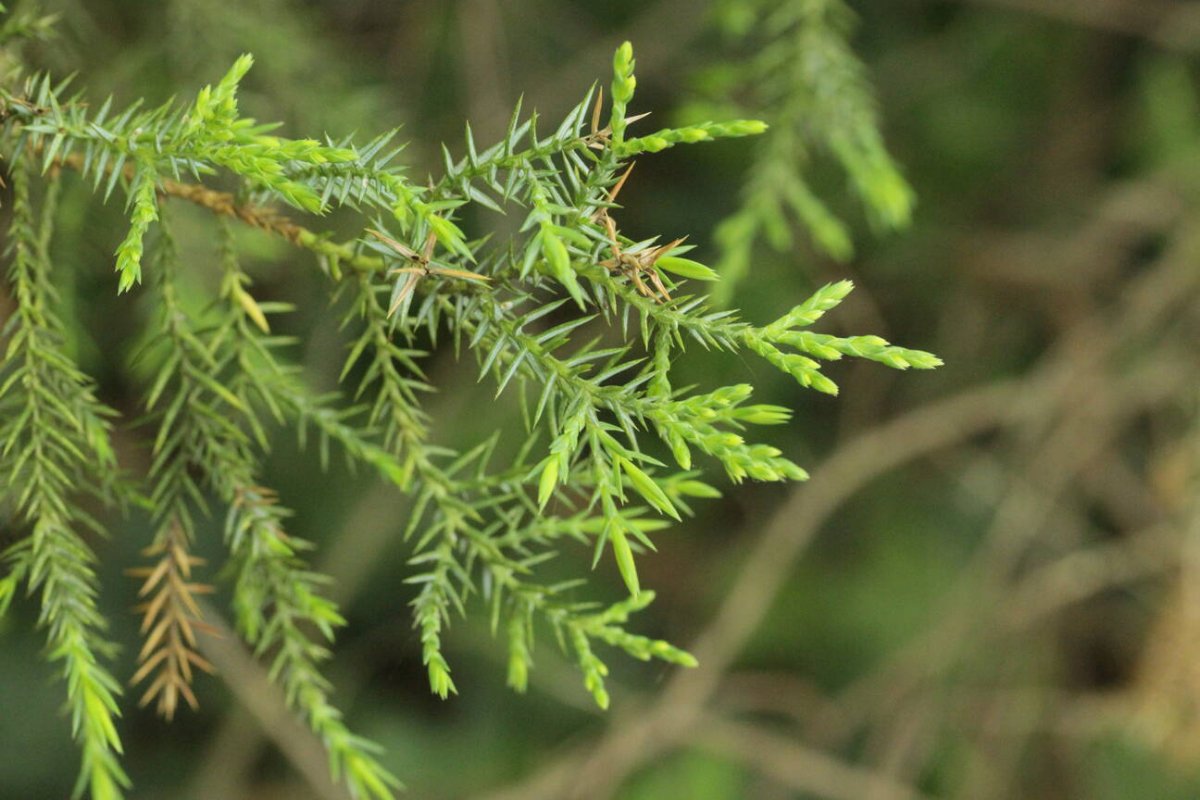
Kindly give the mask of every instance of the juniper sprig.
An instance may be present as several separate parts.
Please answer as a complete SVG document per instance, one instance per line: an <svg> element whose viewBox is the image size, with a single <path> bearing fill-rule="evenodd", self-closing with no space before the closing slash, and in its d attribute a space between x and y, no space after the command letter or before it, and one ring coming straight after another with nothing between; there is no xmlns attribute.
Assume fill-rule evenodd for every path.
<svg viewBox="0 0 1200 800"><path fill-rule="evenodd" d="M501 139L483 147L468 129L458 155L445 147L443 171L425 184L411 180L398 162L394 130L370 139L289 139L243 115L237 95L253 59L246 55L190 102L123 106L111 98L96 106L43 73L0 84L0 149L14 190L7 248L13 309L3 321L0 396L0 507L33 532L3 552L0 611L20 588L37 595L52 661L65 676L73 732L84 755L79 787L98 800L122 798L130 783L120 764L120 685L110 671L89 530L100 529L78 487L92 487L101 500L142 499L153 525L149 565L131 571L144 579L144 635L136 680L168 718L182 701L195 706L191 680L209 666L196 649L206 627L194 594L209 590L191 548L204 515L222 515L235 627L329 751L331 770L357 798L390 798L399 785L373 745L351 731L321 670L343 617L304 558L311 545L287 533L290 513L267 481L264 461L275 425L290 425L324 462L335 450L412 498L412 510L399 532L409 550L408 597L432 691L443 698L458 691L442 646L454 617L482 608L508 646L508 683L521 692L531 679L537 637L549 631L578 664L586 688L603 708L608 702L600 644L645 659L696 666L689 653L629 631L629 618L655 597L641 586L637 562L659 532L719 492L705 475L717 464L733 480L803 480L806 472L751 432L788 421L790 409L751 402L750 384L678 388L671 371L690 345L734 353L748 350L813 390L837 393L822 362L858 356L901 369L935 367L939 359L868 336L840 337L808 330L851 291L849 282L832 283L765 326L710 307L698 291L718 277L678 239L638 238L621 231L618 198L634 159L676 145L760 134L766 125L750 119L634 134L635 62L628 42L615 52L607 118L602 92L593 87L553 130L518 104ZM53 255L57 186L83 180L101 198L124 196L127 224L115 253L115 292L137 292L153 309L138 335L144 344L129 375L142 386L144 418L129 430L146 438L153 458L144 475L119 471L112 439L116 413L98 401L92 380L70 359L64 333L79 321L59 318ZM339 395L316 394L294 365L295 341L273 333L273 320L291 306L260 300L240 260L238 224L310 252L343 304L347 348ZM501 460L499 433L460 453L438 443L422 401L432 388L422 369L428 347L447 340L501 393L517 392L525 412L525 430L507 433ZM589 547L597 564L610 552L630 597L605 609L588 600L584 581L548 582L539 566L567 546ZM185 253L175 242L171 205L183 201L211 211L215 251ZM357 220L359 235L343 242L313 227L336 208ZM181 287L190 269L217 268L220 290L201 298ZM488 213L513 215L517 225L487 230Z"/></svg>

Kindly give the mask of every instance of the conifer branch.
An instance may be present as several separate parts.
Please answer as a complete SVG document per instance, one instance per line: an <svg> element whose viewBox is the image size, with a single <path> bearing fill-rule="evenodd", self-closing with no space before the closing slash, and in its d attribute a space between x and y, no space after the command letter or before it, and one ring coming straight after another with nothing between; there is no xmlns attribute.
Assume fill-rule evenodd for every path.
<svg viewBox="0 0 1200 800"><path fill-rule="evenodd" d="M21 583L40 595L53 660L61 665L84 762L81 783L96 798L120 798L128 782L118 761L117 684L97 659L107 653L90 550L77 531L96 526L80 504L76 487L94 482L105 499L124 496L107 430L111 413L96 401L89 381L64 353L49 262L56 182L67 167L102 197L124 194L128 223L114 257L116 292L147 291L158 311L134 370L142 382L153 456L143 481L156 535L145 552L155 563L141 569L145 638L134 678L168 718L183 701L194 707L193 670L209 666L195 653L195 634L205 628L193 596L208 588L191 577L196 520L215 510L224 515L236 630L271 666L271 677L329 751L332 771L357 798L391 798L398 784L369 743L349 731L322 670L343 617L303 558L311 545L285 532L289 513L262 478L273 426L291 426L325 465L334 447L413 499L402 537L411 551L410 603L432 692L444 698L458 691L443 647L454 617L482 605L509 646L508 683L520 692L530 680L539 629L548 628L576 662L596 703L608 704L599 642L638 658L695 666L684 651L628 631L629 617L654 599L638 578L637 559L654 546L651 536L716 495L693 451L714 459L733 480L804 480L805 472L770 444L746 442L747 427L784 423L791 410L749 402L750 385L676 389L670 371L689 343L732 353L750 350L810 389L837 392L821 363L856 356L901 369L935 367L937 357L868 336L838 337L806 330L851 290L847 281L829 285L767 326L750 324L688 292L717 274L688 255L685 237L634 239L618 227L618 197L630 179L631 159L677 145L762 133L766 125L753 120L701 124L636 136L634 56L628 43L615 53L607 116L602 93L591 89L549 135L518 105L501 140L481 148L468 127L461 157L444 148L444 172L423 187L406 178L392 130L368 141L287 139L241 114L237 92L253 61L246 55L190 102L118 109L110 98L95 109L44 74L0 87L0 154L16 166L10 273L17 309L1 330L6 346L0 376L0 492L34 533L5 552L0 612ZM287 358L293 340L273 333L273 319L291 306L261 301L239 259L234 220L314 253L335 292L349 298L342 394L316 395ZM433 390L422 370L424 350L447 338L470 352L498 395L517 389L526 430L502 432L460 452L438 445L421 401ZM211 211L217 226L220 288L210 296L183 289L187 263L213 254L178 253L171 232L170 197ZM582 580L548 583L538 568L569 544L592 550L594 564L609 550L630 597L605 609L580 598ZM520 215L518 229L499 236L463 229L466 206ZM337 242L311 220L335 208L354 215L360 234ZM839 151L866 191L871 141L859 137ZM41 229L35 229L30 187L39 166L47 183ZM209 185L217 174L238 183L232 194ZM491 464L504 437L506 464Z"/></svg>
<svg viewBox="0 0 1200 800"><path fill-rule="evenodd" d="M843 0L749 0L753 13L727 25L727 31L754 49L752 56L729 63L726 86L748 89L751 111L767 116L773 127L759 144L744 189L745 204L716 227L715 240L723 252L716 268L723 278L713 294L721 306L728 303L738 282L748 274L755 246L764 240L776 252L786 252L793 244L792 220L798 221L819 251L840 262L849 259L854 249L851 231L809 184L810 163L818 157L830 157L845 172L873 227L886 232L908 227L915 201L913 192L885 148L880 128L874 93L865 76L865 69L848 43L855 24L854 13ZM731 97L711 97L707 101L728 107Z"/></svg>
<svg viewBox="0 0 1200 800"><path fill-rule="evenodd" d="M24 577L29 592L41 598L40 624L47 629L48 658L59 666L66 686L72 733L82 750L82 765L74 795L88 791L93 800L119 800L130 782L118 759L123 747L116 727L120 686L100 659L111 656L113 647L104 637L105 621L95 604L98 591L93 552L78 530L96 525L79 506L75 494L91 468L115 473L116 462L108 435L108 410L96 403L90 383L64 352L61 327L53 311L54 292L44 245L50 236L38 237L30 193L32 167L25 161L10 173L13 190L13 215L9 233L10 281L17 307L2 329L6 344L4 363L0 367L0 448L1 500L14 506L20 518L33 528L29 537L6 553L11 568L4 594L11 597L13 576Z"/></svg>

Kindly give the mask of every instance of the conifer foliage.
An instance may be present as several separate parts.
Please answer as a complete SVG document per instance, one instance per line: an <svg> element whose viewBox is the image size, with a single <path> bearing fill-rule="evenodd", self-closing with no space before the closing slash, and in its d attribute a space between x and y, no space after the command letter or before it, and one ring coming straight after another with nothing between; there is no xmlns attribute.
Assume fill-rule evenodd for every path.
<svg viewBox="0 0 1200 800"><path fill-rule="evenodd" d="M847 261L854 249L850 228L814 189L810 177L815 161L830 160L846 175L852 193L859 199L873 228L882 232L906 228L911 218L915 197L886 149L880 131L873 88L849 43L856 15L843 0L721 0L716 15L725 37L744 57L727 59L712 69L696 99L697 110L760 113L773 125L772 134L757 145L747 179L742 207L719 224L714 236L722 252L717 265L724 279L713 294L723 303L731 301L737 283L748 275L758 242L764 241L775 251L786 252L793 247L792 220L806 232L816 250L835 260Z"/></svg>
<svg viewBox="0 0 1200 800"><path fill-rule="evenodd" d="M356 798L391 798L399 785L375 747L349 730L321 670L342 617L305 559L311 545L286 533L289 511L263 480L271 427L288 424L323 458L336 451L413 497L413 511L396 537L411 552L408 594L431 689L443 698L458 690L441 644L455 616L479 609L508 644L508 683L523 692L532 674L536 639L547 632L577 662L586 688L602 708L608 703L600 646L693 667L689 653L629 631L629 617L654 599L638 580L637 555L653 547L652 535L718 492L704 476L719 464L731 480L803 480L805 471L749 431L789 420L788 408L751 403L751 385L682 388L672 383L671 366L692 347L753 353L813 390L837 394L822 363L852 355L901 369L935 367L939 359L868 336L836 337L809 329L852 289L847 281L827 286L765 326L707 307L703 290L718 274L689 257L683 240L636 239L621 232L619 199L635 158L675 145L759 134L766 126L754 120L708 123L635 136L633 48L618 48L607 93L595 87L554 127L518 106L499 142L445 147L441 176L418 184L398 165L395 130L366 141L284 138L241 112L237 89L253 62L248 54L192 100L148 108L110 98L98 104L48 74L9 74L0 88L0 154L12 195L7 235L8 291L0 342L0 512L27 533L3 552L0 611L21 591L37 597L51 661L64 680L71 731L83 755L77 793L101 800L123 797L132 784L121 765L122 680L108 666L113 649L97 606L96 537L109 535L89 512L97 501L149 515L155 532L133 574L141 580L143 635L134 682L165 717L196 702L191 682L211 667L202 655L204 563L191 553L202 517L221 516L235 627L328 750L332 772ZM134 376L142 381L144 420L124 419L98 399L94 382L72 360L56 287L54 230L60 186L84 180L101 202L116 196L126 207L127 228L114 255L113 291L144 294L155 309ZM290 307L259 300L239 257L237 226L247 226L310 252L333 293L349 299L343 397L317 394L291 364L295 343L272 332L272 319ZM500 435L459 453L434 442L421 402L428 391L420 346L447 339L501 392L518 392L526 413L516 457L494 458ZM610 608L587 603L585 582L546 583L537 565L574 542L590 546L599 565L610 555L630 593ZM182 253L173 235L171 205L190 202L211 212L215 252ZM144 474L121 470L112 438L117 429L146 437L153 458ZM181 295L180 275L216 266L222 280L202 313ZM335 208L358 215L361 235L345 242L319 231L321 216ZM9 17L4 47L45 31L44 20ZM477 231L464 224L467 207L511 218L520 224Z"/></svg>

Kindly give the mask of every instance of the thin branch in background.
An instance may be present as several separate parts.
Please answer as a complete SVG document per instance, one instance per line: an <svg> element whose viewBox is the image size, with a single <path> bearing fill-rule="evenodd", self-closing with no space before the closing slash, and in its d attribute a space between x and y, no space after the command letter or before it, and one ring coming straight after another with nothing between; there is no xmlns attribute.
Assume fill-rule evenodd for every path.
<svg viewBox="0 0 1200 800"><path fill-rule="evenodd" d="M1200 11L1191 3L1180 0L959 0L959 2L1016 11L1118 34L1143 38L1165 49L1192 52L1200 47Z"/></svg>
<svg viewBox="0 0 1200 800"><path fill-rule="evenodd" d="M722 757L731 757L756 769L782 786L809 796L831 800L922 800L926 795L887 776L845 763L755 726L707 714L700 721L690 738L696 745Z"/></svg>
<svg viewBox="0 0 1200 800"><path fill-rule="evenodd" d="M310 729L292 715L281 690L269 677L267 672L240 641L236 633L215 608L201 602L201 610L218 635L200 639L202 652L225 677L241 708L247 711L257 724L258 730L271 741L304 779L308 787L322 800L352 800L347 789L331 780L327 764L328 759L325 746Z"/></svg>

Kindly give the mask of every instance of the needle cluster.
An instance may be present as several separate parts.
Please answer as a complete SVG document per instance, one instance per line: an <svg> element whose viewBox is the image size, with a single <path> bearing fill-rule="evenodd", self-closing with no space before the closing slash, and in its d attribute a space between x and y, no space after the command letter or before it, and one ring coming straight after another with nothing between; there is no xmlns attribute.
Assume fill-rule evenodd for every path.
<svg viewBox="0 0 1200 800"><path fill-rule="evenodd" d="M521 692L531 678L538 639L548 635L579 664L584 687L606 707L604 647L689 667L696 663L686 651L629 631L629 617L654 599L639 580L637 562L659 532L719 492L705 475L716 464L733 480L802 480L806 474L776 447L752 440L757 427L787 422L788 408L752 403L750 385L685 388L672 383L672 367L693 347L755 353L808 388L837 392L821 362L859 356L901 369L934 367L938 359L867 336L843 338L807 330L851 290L845 282L826 287L773 322L761 326L708 307L702 289L719 274L689 257L682 238L635 238L620 230L618 197L634 158L671 146L763 132L760 121L709 123L631 138L634 58L627 43L616 50L608 105L595 87L553 128L518 105L501 140L481 147L468 128L462 146L445 149L441 175L419 184L399 164L394 130L365 141L287 138L241 114L237 92L253 61L247 55L191 101L150 108L107 100L97 105L46 75L32 75L0 85L0 151L14 192L7 247L12 305L0 330L0 509L31 532L3 553L0 609L21 589L37 595L53 661L65 677L73 730L84 756L79 788L97 800L121 798L130 784L120 765L120 683L106 665L111 648L95 600L98 590L86 486L109 504L127 500L148 510L154 532L141 568L145 635L135 679L164 715L196 700L190 682L205 669L202 562L190 553L205 516L224 517L225 568L237 631L270 668L290 704L327 746L332 772L358 798L391 798L398 785L374 746L349 730L321 670L342 616L305 560L311 545L287 533L289 514L262 467L276 426L291 426L323 462L335 451L412 497L412 511L396 535L411 554L406 585L431 689L443 698L458 690L442 643L455 617L481 609L508 646L508 683ZM131 426L97 399L93 381L73 363L57 313L53 251L58 186L84 180L101 199L124 198L127 224L114 257L114 291L144 294L154 308L132 376L142 385L144 418ZM309 252L345 308L347 347L339 395L317 394L294 365L295 342L272 332L273 321L291 306L257 298L232 228L243 224ZM527 423L512 442L495 435L460 453L437 443L422 403L432 389L421 367L430 346L448 340L501 393L518 393ZM608 608L589 601L586 581L548 582L538 567L565 549L582 544L600 564L609 553L630 594ZM172 203L193 203L211 212L216 252L181 252L172 233ZM144 475L122 472L113 447L114 425L145 438L153 459ZM334 208L355 216L360 234L345 242L313 229ZM202 299L181 287L188 270L219 270L220 291ZM518 224L490 231L487 214L516 216ZM212 184L238 185L231 195Z"/></svg>

